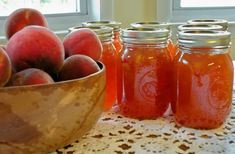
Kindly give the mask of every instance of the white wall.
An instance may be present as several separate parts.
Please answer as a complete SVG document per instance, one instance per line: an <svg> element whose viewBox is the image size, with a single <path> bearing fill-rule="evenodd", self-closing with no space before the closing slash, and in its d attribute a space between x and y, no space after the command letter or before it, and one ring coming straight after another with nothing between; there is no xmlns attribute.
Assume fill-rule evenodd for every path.
<svg viewBox="0 0 235 154"><path fill-rule="evenodd" d="M156 18L156 0L113 0L113 19L117 21L122 22L122 27L128 27L130 23L144 21L154 21Z"/></svg>

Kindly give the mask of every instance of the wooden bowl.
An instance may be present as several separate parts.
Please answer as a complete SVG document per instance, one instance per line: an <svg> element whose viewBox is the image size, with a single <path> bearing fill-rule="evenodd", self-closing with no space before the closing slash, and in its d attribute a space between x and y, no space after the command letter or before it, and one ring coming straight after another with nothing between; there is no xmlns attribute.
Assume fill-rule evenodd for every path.
<svg viewBox="0 0 235 154"><path fill-rule="evenodd" d="M51 152L73 142L79 138L92 128L92 126L96 123L102 112L105 90L105 69L103 64L99 63L101 70L98 72L83 78L44 85L38 85L0 88L0 154L35 154Z"/></svg>

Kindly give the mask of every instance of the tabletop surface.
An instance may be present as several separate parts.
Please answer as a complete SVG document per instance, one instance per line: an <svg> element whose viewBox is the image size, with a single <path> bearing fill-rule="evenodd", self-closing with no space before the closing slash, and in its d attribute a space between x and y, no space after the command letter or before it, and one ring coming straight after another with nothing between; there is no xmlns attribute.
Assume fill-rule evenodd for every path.
<svg viewBox="0 0 235 154"><path fill-rule="evenodd" d="M73 143L63 148L51 153L52 154L123 154L168 154L175 154L173 153L182 154L186 153L189 154L235 154L235 90L233 90L233 107L230 115L225 124L220 127L221 128L210 130L198 130L177 126L171 113L155 120L139 120L127 118L112 111L104 112L92 130L90 131L80 139Z"/></svg>
<svg viewBox="0 0 235 154"><path fill-rule="evenodd" d="M124 117L112 111L104 112L99 120L92 130L74 143L56 151L50 154L122 154L144 154L175 153L179 154L183 153L192 154L196 153L205 154L209 153L218 154L235 154L235 91L233 91L233 109L229 117L224 125L217 129L209 130L198 130L182 127L175 124L173 116L171 114L155 120L137 120Z"/></svg>

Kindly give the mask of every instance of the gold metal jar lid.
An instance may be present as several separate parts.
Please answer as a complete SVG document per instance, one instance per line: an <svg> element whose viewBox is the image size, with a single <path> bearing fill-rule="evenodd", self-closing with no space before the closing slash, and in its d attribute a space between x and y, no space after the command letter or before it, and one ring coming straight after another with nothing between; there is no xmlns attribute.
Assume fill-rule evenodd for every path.
<svg viewBox="0 0 235 154"><path fill-rule="evenodd" d="M115 32L120 31L121 27L121 23L120 22L112 21L87 21L89 22L84 22L83 21L82 26L105 26L113 28L114 33Z"/></svg>
<svg viewBox="0 0 235 154"><path fill-rule="evenodd" d="M113 28L104 26L75 26L77 27L72 27L68 29L69 33L77 30L83 28L88 28L94 31L97 35L101 41L102 42L111 41L113 37Z"/></svg>
<svg viewBox="0 0 235 154"><path fill-rule="evenodd" d="M179 26L178 27L178 31L194 30L200 30L198 31L203 30L212 30L223 31L223 27L220 25L216 25L200 24L184 24Z"/></svg>
<svg viewBox="0 0 235 154"><path fill-rule="evenodd" d="M132 26L130 27L137 28L161 28L165 29L163 28L170 30L170 24L168 23L162 22L158 22L153 21L149 22L138 22L129 24Z"/></svg>
<svg viewBox="0 0 235 154"><path fill-rule="evenodd" d="M125 43L140 44L154 44L158 43L163 44L167 43L167 39L168 40L170 35L170 31L166 29L147 28L146 28L125 28L127 29L122 29L121 34L122 41Z"/></svg>
<svg viewBox="0 0 235 154"><path fill-rule="evenodd" d="M230 47L231 41L231 33L227 31L217 31L209 30L205 31L193 30L190 30L186 31L182 31L178 33L178 43L180 47L189 47L187 48L196 47L203 47L201 48L207 47L221 49Z"/></svg>
<svg viewBox="0 0 235 154"><path fill-rule="evenodd" d="M191 19L193 20L188 20L187 23L192 24L200 24L215 25L220 25L222 26L224 31L226 31L228 28L228 21L223 19Z"/></svg>

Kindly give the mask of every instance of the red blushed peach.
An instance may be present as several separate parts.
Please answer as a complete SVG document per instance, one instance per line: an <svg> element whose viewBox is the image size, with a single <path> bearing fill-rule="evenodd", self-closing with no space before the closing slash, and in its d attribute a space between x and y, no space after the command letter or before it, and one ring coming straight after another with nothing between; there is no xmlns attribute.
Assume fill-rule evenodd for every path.
<svg viewBox="0 0 235 154"><path fill-rule="evenodd" d="M11 76L12 69L10 60L8 56L4 50L0 47L0 87L5 86L6 84L9 80Z"/></svg>
<svg viewBox="0 0 235 154"><path fill-rule="evenodd" d="M65 50L66 55L71 56L71 55L80 54L86 55L90 57L94 60L97 61L100 59L103 48L99 38L98 37L91 29L87 28L82 28L80 29L79 29L66 35L63 42Z"/></svg>
<svg viewBox="0 0 235 154"><path fill-rule="evenodd" d="M6 36L8 39L18 31L25 27L29 25L36 25L41 26L48 27L48 24L44 15L40 12L34 9L30 8L20 8L22 9L18 9L11 13L6 20L5 28L6 34Z"/></svg>
<svg viewBox="0 0 235 154"><path fill-rule="evenodd" d="M8 86L19 86L28 85L43 84L47 84L54 83L54 82L51 76L45 72L39 69L33 68L29 68L16 73L12 75L12 77L9 83L8 82Z"/></svg>
<svg viewBox="0 0 235 154"><path fill-rule="evenodd" d="M9 56L13 66L16 71L17 72L27 68L36 68L41 69L45 71L54 77L54 75L58 73L58 72L61 68L63 64L64 58L64 50L62 42L55 34L48 29L44 27L38 26L27 26L17 33L11 37L7 44L6 51L8 55Z"/></svg>
<svg viewBox="0 0 235 154"><path fill-rule="evenodd" d="M69 57L65 60L64 64L60 72L59 73L59 79L63 81L64 80L68 80L75 79L87 76L94 73L99 71L100 69L97 63L91 58L87 56L83 55L81 55L77 54Z"/></svg>

